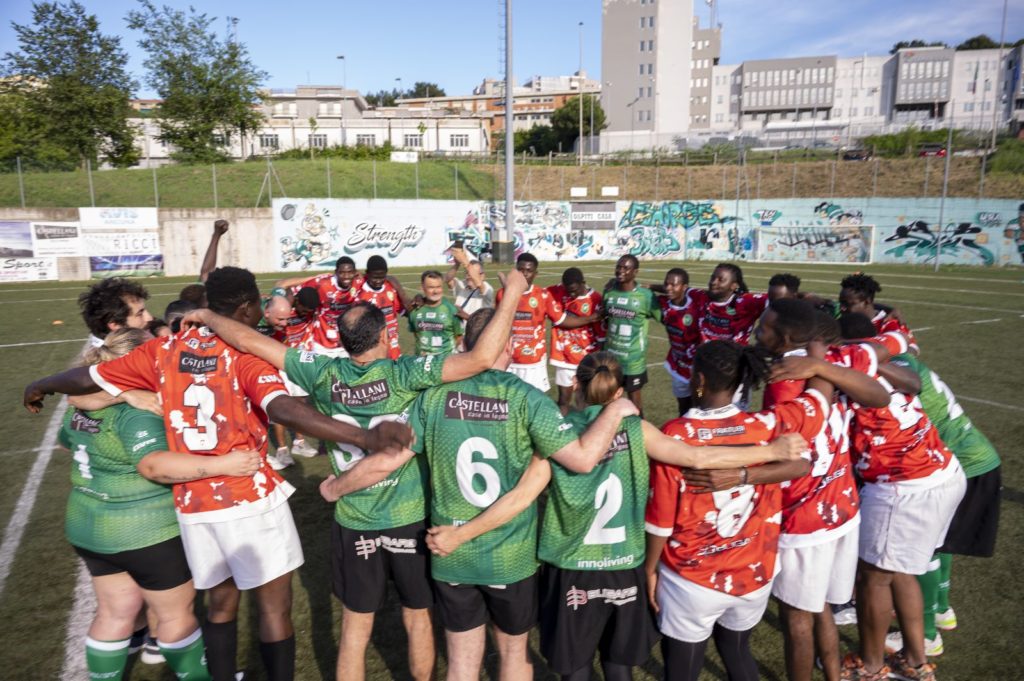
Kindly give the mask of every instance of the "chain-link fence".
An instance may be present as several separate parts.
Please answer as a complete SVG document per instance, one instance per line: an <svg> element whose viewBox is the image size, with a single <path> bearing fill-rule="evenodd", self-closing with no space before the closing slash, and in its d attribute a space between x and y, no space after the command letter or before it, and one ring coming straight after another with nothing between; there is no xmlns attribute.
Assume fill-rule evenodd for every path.
<svg viewBox="0 0 1024 681"><path fill-rule="evenodd" d="M0 207L147 206L167 208L235 208L269 206L273 197L298 197L497 200L503 198L505 169L502 157L493 156L423 159L418 163L326 159L304 160L259 160L211 165L171 165L142 169L95 169L90 164L73 171L55 172L17 160L0 167ZM645 200L700 198L901 197L925 197L941 195L945 159L938 157L845 160L842 153L814 150L738 155L698 152L665 158L600 158L578 166L572 157L516 157L516 200L555 200L607 198ZM1024 175L988 172L986 155L950 159L949 196L980 198L1024 198Z"/></svg>

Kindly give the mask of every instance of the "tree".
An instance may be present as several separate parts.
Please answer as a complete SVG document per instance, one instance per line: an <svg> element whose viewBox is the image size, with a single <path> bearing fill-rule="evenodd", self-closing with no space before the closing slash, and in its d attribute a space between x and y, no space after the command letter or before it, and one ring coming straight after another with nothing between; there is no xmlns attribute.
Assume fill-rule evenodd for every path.
<svg viewBox="0 0 1024 681"><path fill-rule="evenodd" d="M221 41L210 27L216 19L189 8L188 13L165 6L158 8L148 0L139 0L140 8L127 14L128 27L142 32L143 37L137 42L146 52L147 83L157 91L163 101L157 113L160 129L159 139L175 147L172 157L179 161L208 163L228 158L224 148L236 133L244 143L245 136L263 126L264 116L256 106L263 100L259 84L268 77L267 73L257 68L250 59L245 45L229 38Z"/></svg>
<svg viewBox="0 0 1024 681"><path fill-rule="evenodd" d="M442 97L446 96L445 90L435 83L429 82L417 82L402 96L406 98L419 98Z"/></svg>
<svg viewBox="0 0 1024 681"><path fill-rule="evenodd" d="M374 93L368 93L364 97L368 104L374 107L390 107L395 105L396 100L402 96L401 92L396 89L386 90L382 89Z"/></svg>
<svg viewBox="0 0 1024 681"><path fill-rule="evenodd" d="M555 147L560 143L563 151L571 151L576 139L581 136L579 116L580 110L580 98L578 96L569 99L552 114L551 125L555 138ZM607 126L606 115L597 99L597 95L586 95L583 101L583 125L582 136L591 136L591 110L593 107L593 134L598 133Z"/></svg>
<svg viewBox="0 0 1024 681"><path fill-rule="evenodd" d="M135 84L126 71L127 57L118 37L101 34L96 16L87 13L81 4L74 2L33 4L32 25L13 24L21 50L4 55L5 80L2 91L17 97L6 101L6 106L20 110L24 120L45 144L45 150L32 147L22 150L30 157L44 156L47 163L73 166L103 160L117 166L133 165L139 159L134 144L134 129L128 120L131 113L129 99Z"/></svg>
<svg viewBox="0 0 1024 681"><path fill-rule="evenodd" d="M979 34L968 39L956 46L955 50L973 50L998 48L1000 46L986 34Z"/></svg>
<svg viewBox="0 0 1024 681"><path fill-rule="evenodd" d="M890 51L890 54L896 54L900 49L928 47L941 47L948 48L949 46L945 43L941 41L928 42L918 39L914 39L909 41L900 41L894 44Z"/></svg>

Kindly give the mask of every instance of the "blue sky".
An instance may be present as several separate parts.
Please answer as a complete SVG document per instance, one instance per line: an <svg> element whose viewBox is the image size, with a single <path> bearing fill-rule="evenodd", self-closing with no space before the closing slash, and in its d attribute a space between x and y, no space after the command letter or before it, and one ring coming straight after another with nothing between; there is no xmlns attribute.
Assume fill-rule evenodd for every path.
<svg viewBox="0 0 1024 681"><path fill-rule="evenodd" d="M450 95L467 93L484 78L498 76L498 22L501 0L398 0L373 2L310 0L287 3L265 0L192 0L192 5L218 19L213 26L223 32L226 16L239 17L238 36L247 44L256 63L270 74L268 87L287 88L301 83L334 84L343 80L339 53L346 56L348 86L365 92L395 86L399 76L406 87L419 80L438 82ZM896 40L916 38L954 43L983 31L998 40L1003 0L719 0L719 21L724 24L722 63L736 63L748 59L821 54L885 54ZM600 75L601 0L514 0L515 53L513 70L519 83L531 76L574 73L579 60L578 23L584 21L584 68L593 78ZM104 32L120 35L131 57L131 67L140 83L139 97L154 96L143 82L142 55L136 44L137 36L124 27L123 17L136 3L128 0L81 0L88 10L98 16ZM0 28L0 52L17 48L10 22L29 23L32 3L26 0L4 0ZM1024 2L1010 1L1006 37L1011 41L1024 36ZM695 0L695 12L706 25L709 15L703 0ZM178 0L155 1L183 9L191 3Z"/></svg>

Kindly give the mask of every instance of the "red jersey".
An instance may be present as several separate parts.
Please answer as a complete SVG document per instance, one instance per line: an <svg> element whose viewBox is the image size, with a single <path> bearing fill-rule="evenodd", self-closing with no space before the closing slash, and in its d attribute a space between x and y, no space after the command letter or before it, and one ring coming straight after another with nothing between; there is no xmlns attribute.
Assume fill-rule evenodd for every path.
<svg viewBox="0 0 1024 681"><path fill-rule="evenodd" d="M807 475L782 483L783 520L780 546L793 547L819 544L846 533L856 526L846 524L859 514L859 500L849 447L849 429L853 414L845 399L838 399L832 406L824 431L812 442L812 466ZM825 359L837 365L855 369L873 377L877 377L877 358L873 349L868 345L845 345L831 348ZM766 386L764 397L765 408L794 398L804 390L805 380L791 380L773 383ZM807 354L802 348L785 354L802 356Z"/></svg>
<svg viewBox="0 0 1024 681"><path fill-rule="evenodd" d="M276 331L273 337L289 347L301 350L311 350L318 326L318 318L316 314L305 317L298 317L293 310L285 324L285 328L280 331Z"/></svg>
<svg viewBox="0 0 1024 681"><path fill-rule="evenodd" d="M909 346L910 350L916 354L919 353L919 347L915 338L911 330L904 324L895 318L891 318L887 319L888 313L880 311L871 319L879 335L882 335L889 332L899 332L905 337Z"/></svg>
<svg viewBox="0 0 1024 681"><path fill-rule="evenodd" d="M512 326L513 353L512 362L518 364L535 364L543 361L547 352L545 318L549 318L554 326L561 324L566 315L560 302L546 289L533 285L521 296ZM499 305L503 297L504 288L497 292L496 300Z"/></svg>
<svg viewBox="0 0 1024 681"><path fill-rule="evenodd" d="M317 288L320 297L321 305L317 313L319 323L313 329L313 342L324 348L333 349L341 346L337 328L337 320L357 299L357 294L364 281L361 277L354 278L348 290L340 287L336 273L320 274L306 282L301 286Z"/></svg>
<svg viewBox="0 0 1024 681"><path fill-rule="evenodd" d="M662 321L665 327L670 345L665 364L667 370L685 380L691 379L692 365L696 350L701 340L700 321L702 313L708 302L706 291L688 287L683 301L678 305L665 296L659 296L662 312Z"/></svg>
<svg viewBox="0 0 1024 681"><path fill-rule="evenodd" d="M401 349L399 343L399 330L398 317L403 314L405 310L394 286L386 280L380 290L373 290L367 282L363 281L356 294L356 300L368 302L381 310L385 314L388 342L389 342L388 355L390 359L395 360L401 356Z"/></svg>
<svg viewBox="0 0 1024 681"><path fill-rule="evenodd" d="M598 322L574 329L565 329L557 326L552 329L552 351L550 363L555 366L566 368L576 368L586 355L596 351L604 338L604 328L602 323ZM583 296L570 297L562 284L548 287L547 291L563 308L566 313L572 313L581 317L586 317L600 311L602 303L602 295L590 288Z"/></svg>
<svg viewBox="0 0 1024 681"><path fill-rule="evenodd" d="M107 392L117 395L126 390L139 389L159 392L162 400L167 438L172 450L210 456L224 455L236 449L257 450L264 455L260 469L251 477L212 477L174 485L173 492L181 523L214 520L203 516L214 511L218 520L254 515L274 506L288 497L294 489L266 463L267 431L266 407L274 399L288 394L276 368L255 356L240 353L203 327L187 329L172 337L154 339L121 358L90 367L92 379Z"/></svg>
<svg viewBox="0 0 1024 681"><path fill-rule="evenodd" d="M661 556L662 562L682 577L702 586L738 596L755 591L769 584L774 576L782 509L781 489L778 484L742 485L711 493L697 493L688 491L680 468L655 462L651 472L651 493L646 512L646 530L651 534L670 537ZM777 405L774 409L755 413L742 412L734 404L714 410L691 409L686 415L666 423L662 431L693 446L763 444L784 433L797 432L811 442L822 430L829 408L820 392L808 390L795 400Z"/></svg>
<svg viewBox="0 0 1024 681"><path fill-rule="evenodd" d="M744 293L732 296L729 300L720 303L709 300L702 313L700 321L701 341L706 342L714 340L731 340L743 345L748 344L750 336L757 321L769 303L767 294L753 293Z"/></svg>

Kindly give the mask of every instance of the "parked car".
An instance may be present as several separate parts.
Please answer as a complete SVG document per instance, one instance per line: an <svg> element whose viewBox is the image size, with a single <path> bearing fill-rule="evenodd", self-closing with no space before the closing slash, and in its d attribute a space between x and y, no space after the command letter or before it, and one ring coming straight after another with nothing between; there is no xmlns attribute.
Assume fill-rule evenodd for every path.
<svg viewBox="0 0 1024 681"><path fill-rule="evenodd" d="M927 143L921 145L919 148L919 157L929 157L933 156L940 157L946 157L947 151L944 144L940 143Z"/></svg>
<svg viewBox="0 0 1024 681"><path fill-rule="evenodd" d="M845 161L869 161L872 157L871 151L867 149L857 148L851 148L844 150L841 158Z"/></svg>

